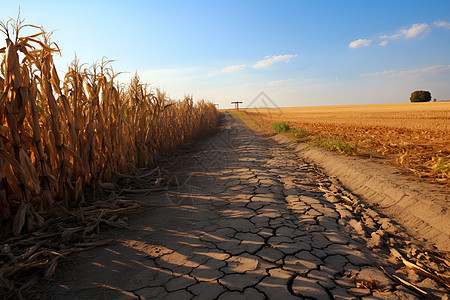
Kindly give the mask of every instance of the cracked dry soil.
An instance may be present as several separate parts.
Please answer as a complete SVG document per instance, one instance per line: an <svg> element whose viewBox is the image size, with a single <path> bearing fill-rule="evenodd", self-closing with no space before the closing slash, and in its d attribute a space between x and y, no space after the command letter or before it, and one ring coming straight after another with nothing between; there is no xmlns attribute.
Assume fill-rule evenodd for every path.
<svg viewBox="0 0 450 300"><path fill-rule="evenodd" d="M71 262L61 267L54 282L44 285L40 295L47 299L419 299L420 295L391 280L380 268L416 284L438 298L446 298L446 290L430 279L421 277L406 269L395 259L389 255L389 246L408 253L420 247L398 224L367 206L342 186L336 178L328 177L319 169L272 142L256 135L230 116L224 114L219 132L215 136L196 143L193 149L181 151L171 171L180 187L167 193L147 196L144 201L171 205L151 209L130 217L131 230L111 230L106 233L118 242L73 256Z"/></svg>

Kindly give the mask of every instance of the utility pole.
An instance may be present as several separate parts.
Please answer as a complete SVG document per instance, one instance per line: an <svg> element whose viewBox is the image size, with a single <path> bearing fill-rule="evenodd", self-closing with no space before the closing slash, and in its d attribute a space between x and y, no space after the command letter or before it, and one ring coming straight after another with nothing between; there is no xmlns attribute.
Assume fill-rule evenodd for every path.
<svg viewBox="0 0 450 300"><path fill-rule="evenodd" d="M239 101L235 101L230 103L235 104L235 109L238 110L239 110L239 104L240 104L244 103Z"/></svg>

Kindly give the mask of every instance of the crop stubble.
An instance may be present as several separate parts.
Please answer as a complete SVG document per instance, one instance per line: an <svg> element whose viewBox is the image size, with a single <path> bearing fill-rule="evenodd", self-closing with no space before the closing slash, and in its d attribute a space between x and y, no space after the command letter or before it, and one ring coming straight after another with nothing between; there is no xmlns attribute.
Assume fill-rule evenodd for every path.
<svg viewBox="0 0 450 300"><path fill-rule="evenodd" d="M366 105L354 105L311 107L295 107L276 109L249 109L240 111L267 128L272 124L278 122L286 122L290 127L305 130L308 135L302 139L313 141L318 141L329 138L341 140L354 146L356 154L372 157L402 166L412 172L419 177L427 178L440 183L449 183L450 161L450 102L438 102L434 103L410 103Z"/></svg>

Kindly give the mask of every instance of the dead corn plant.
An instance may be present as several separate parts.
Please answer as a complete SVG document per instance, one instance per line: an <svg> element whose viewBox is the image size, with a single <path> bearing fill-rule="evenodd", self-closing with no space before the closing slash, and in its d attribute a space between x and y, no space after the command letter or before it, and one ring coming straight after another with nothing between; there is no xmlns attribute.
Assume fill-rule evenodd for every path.
<svg viewBox="0 0 450 300"><path fill-rule="evenodd" d="M20 20L11 19L5 23L0 23L0 30L6 35L6 47L0 49L1 59L0 88L0 223L2 236L34 231L45 226L46 217L61 210L79 208L85 204L84 195L86 191L94 191L100 184L117 181L121 174L133 174L139 167L151 166L159 154L168 152L199 135L210 133L217 127L218 113L213 104L205 101L195 103L190 96L181 101L170 100L165 93L140 82L137 73L128 85L120 85L114 82L117 75L110 66L110 62L104 59L88 68L74 60L61 81L53 61L53 54L59 52L58 46L50 41L50 35L40 28L23 24ZM33 35L21 37L19 32L27 25L39 31Z"/></svg>
<svg viewBox="0 0 450 300"><path fill-rule="evenodd" d="M137 73L129 84L120 85L114 82L117 76L112 69L109 61L104 59L88 68L75 59L61 80L53 62L53 54L59 52L58 46L50 41L50 35L41 28L23 24L19 17L0 24L0 30L6 37L6 47L0 49L0 236L0 295L20 295L42 274L49 279L53 274L59 259L70 253L81 251L110 242L94 240L93 233L100 232L100 225L128 228L121 215L136 212L149 204L134 201L136 194L162 190L156 183L164 173L155 163L157 155L170 153L173 149L201 135L212 133L217 128L218 112L212 103L203 101L195 103L190 96L181 101L174 101L161 91L140 82ZM22 37L18 34L25 26L37 30L36 34ZM98 189L110 194L109 198L95 201ZM123 178L136 183L125 187L117 185ZM84 194L92 195L85 199Z"/></svg>

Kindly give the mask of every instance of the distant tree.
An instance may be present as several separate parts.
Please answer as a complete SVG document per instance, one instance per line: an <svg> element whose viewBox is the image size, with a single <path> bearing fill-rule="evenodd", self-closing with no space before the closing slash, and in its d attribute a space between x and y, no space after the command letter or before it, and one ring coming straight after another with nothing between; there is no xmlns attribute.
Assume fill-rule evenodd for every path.
<svg viewBox="0 0 450 300"><path fill-rule="evenodd" d="M413 91L415 92L411 93L410 100L412 102L427 102L431 101L431 94L429 91L425 91L419 90L417 91Z"/></svg>

